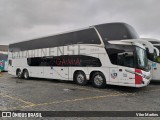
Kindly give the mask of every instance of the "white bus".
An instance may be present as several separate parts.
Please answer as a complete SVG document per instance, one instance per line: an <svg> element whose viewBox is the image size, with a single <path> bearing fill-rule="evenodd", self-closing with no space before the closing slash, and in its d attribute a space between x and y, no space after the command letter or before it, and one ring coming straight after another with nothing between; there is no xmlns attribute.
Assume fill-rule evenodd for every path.
<svg viewBox="0 0 160 120"><path fill-rule="evenodd" d="M154 47L154 46L151 42L147 41L150 39L145 38L147 39L142 38L140 39L125 40L121 40L121 41L126 42L133 42L131 41L136 42L142 44L146 49L147 53L147 57L149 61L150 67L151 65L152 80L160 80L159 74L158 74L160 70L159 62L158 64L156 60L159 55L159 51L158 48Z"/></svg>
<svg viewBox="0 0 160 120"><path fill-rule="evenodd" d="M149 55L152 53L148 52L147 54L151 63L152 67L152 79L156 81L160 81L160 73L159 75L160 67L160 61L156 60L159 58L160 60L160 40L149 38L144 38L142 39L149 42L154 46L155 50L154 48L154 53L157 53L157 56L156 54L152 55ZM150 49L149 46L148 49Z"/></svg>
<svg viewBox="0 0 160 120"><path fill-rule="evenodd" d="M146 86L150 83L151 76L147 58L146 51L144 46L138 43L130 42L122 42L116 40L131 39L135 39L139 38L137 34L133 28L129 25L124 23L107 23L93 26L83 29L69 32L36 39L15 43L9 45L9 74L16 76L20 78L28 79L31 77L52 79L67 80L75 81L78 85L86 85L90 79L91 83L92 81L93 86L99 88L103 87L107 84L114 85L126 86L135 87L141 87Z"/></svg>

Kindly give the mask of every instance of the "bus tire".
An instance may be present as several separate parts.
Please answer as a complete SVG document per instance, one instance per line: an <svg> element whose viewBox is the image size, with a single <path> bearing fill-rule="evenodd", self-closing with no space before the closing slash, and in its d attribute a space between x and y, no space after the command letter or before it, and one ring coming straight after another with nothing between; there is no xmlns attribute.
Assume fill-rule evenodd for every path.
<svg viewBox="0 0 160 120"><path fill-rule="evenodd" d="M106 85L106 80L104 75L102 75L104 74L100 72L96 72L92 75L91 79L92 81L92 85L97 88L104 88Z"/></svg>
<svg viewBox="0 0 160 120"><path fill-rule="evenodd" d="M75 77L75 82L79 85L85 86L88 82L88 79L87 81L86 76L84 72L83 71L80 71L76 72L75 76L74 79Z"/></svg>
<svg viewBox="0 0 160 120"><path fill-rule="evenodd" d="M24 70L23 73L23 78L27 80L30 78L29 75L29 74L28 70Z"/></svg>
<svg viewBox="0 0 160 120"><path fill-rule="evenodd" d="M17 71L17 77L20 79L22 79L22 73L20 69L18 70Z"/></svg>

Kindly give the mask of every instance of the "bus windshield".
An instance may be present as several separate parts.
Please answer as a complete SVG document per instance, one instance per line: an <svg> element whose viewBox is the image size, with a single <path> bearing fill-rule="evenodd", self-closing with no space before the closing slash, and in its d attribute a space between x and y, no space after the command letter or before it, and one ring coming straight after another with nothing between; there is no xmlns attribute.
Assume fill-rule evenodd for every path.
<svg viewBox="0 0 160 120"><path fill-rule="evenodd" d="M138 68L145 70L147 70L148 64L148 62L146 52L145 50L139 47L136 47L137 59L137 64Z"/></svg>
<svg viewBox="0 0 160 120"><path fill-rule="evenodd" d="M118 45L110 44L110 46L107 46L106 49L108 55L112 64L126 67L142 69L143 70L149 70L148 66L148 62L146 54L146 51L143 49L139 47L132 45Z"/></svg>

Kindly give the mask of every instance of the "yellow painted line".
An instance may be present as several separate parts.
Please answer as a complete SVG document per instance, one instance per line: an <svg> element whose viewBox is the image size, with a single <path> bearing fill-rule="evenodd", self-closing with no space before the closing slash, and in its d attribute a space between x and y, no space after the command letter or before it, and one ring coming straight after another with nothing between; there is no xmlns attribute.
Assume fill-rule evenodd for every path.
<svg viewBox="0 0 160 120"><path fill-rule="evenodd" d="M0 94L2 97L6 97L12 99L16 101L19 101L29 105L34 105L36 104L26 101L25 101L21 99L11 96L4 94Z"/></svg>
<svg viewBox="0 0 160 120"><path fill-rule="evenodd" d="M154 89L152 90L147 90L143 92L149 92L160 91L160 89Z"/></svg>
<svg viewBox="0 0 160 120"><path fill-rule="evenodd" d="M87 100L98 99L109 97L110 97L125 96L133 93L125 93L121 94L114 94L101 96L87 97L74 99L61 101L57 101L45 103L30 105L17 107L9 108L5 110L10 110L23 108L34 107L42 106L54 104L67 103L81 101Z"/></svg>
<svg viewBox="0 0 160 120"><path fill-rule="evenodd" d="M136 93L120 93L116 92L118 93L113 94L98 96L88 97L73 99L70 100L56 101L46 103L36 104L22 100L23 99L20 99L6 95L3 96L8 97L9 97L9 98L23 102L27 104L29 105L23 106L15 107L4 109L5 110L11 110L24 108L35 107L49 105L55 104L66 103L75 102L87 100L98 99L110 97L126 96L129 95L136 95ZM160 91L160 89L156 89L152 90L148 90L144 92Z"/></svg>

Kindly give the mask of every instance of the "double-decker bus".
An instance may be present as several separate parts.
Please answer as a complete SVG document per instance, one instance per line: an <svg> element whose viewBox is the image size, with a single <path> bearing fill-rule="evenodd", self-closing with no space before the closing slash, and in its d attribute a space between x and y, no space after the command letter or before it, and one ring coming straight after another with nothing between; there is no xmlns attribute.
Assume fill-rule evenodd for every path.
<svg viewBox="0 0 160 120"><path fill-rule="evenodd" d="M155 48L154 49L154 54L153 54L150 52L147 53L147 55L149 59L149 61L152 67L151 74L152 72L152 79L155 81L160 81L160 73L159 75L160 67L160 60L157 59L160 59L160 40L149 38L143 38L143 40L148 41L151 45L152 43L152 47L149 47L148 45L147 49Z"/></svg>
<svg viewBox="0 0 160 120"><path fill-rule="evenodd" d="M8 69L8 53L6 52L0 51L0 71L7 71Z"/></svg>
<svg viewBox="0 0 160 120"><path fill-rule="evenodd" d="M106 23L108 24L103 24L91 26L86 28L69 32L49 36L26 41L15 43L9 45L9 74L16 76L19 78L29 79L30 77L54 79L75 81L78 85L86 85L90 81L92 82L93 86L99 88L103 87L107 84L114 85L126 86L135 87L141 87L146 86L150 83L151 76L147 58L146 51L144 46L138 43L134 42L124 42L118 40L133 39L137 39L139 38L137 34L133 28L129 25L125 23Z"/></svg>

